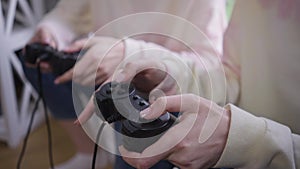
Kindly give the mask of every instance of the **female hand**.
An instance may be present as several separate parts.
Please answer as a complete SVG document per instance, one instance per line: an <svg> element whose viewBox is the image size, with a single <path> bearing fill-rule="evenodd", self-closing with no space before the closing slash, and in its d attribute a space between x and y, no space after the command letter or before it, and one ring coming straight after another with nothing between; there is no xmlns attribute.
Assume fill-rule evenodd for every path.
<svg viewBox="0 0 300 169"><path fill-rule="evenodd" d="M177 88L176 84L174 79L170 77L168 73L166 73L166 68L163 63L159 62L159 60L152 60L150 59L146 61L144 60L138 60L133 62L127 62L121 72L117 73L115 77L111 77L106 81L128 82L132 82L138 90L144 92L149 93L150 91L149 98L149 102L153 102L155 98L164 95L169 95L176 94ZM94 112L95 106L94 108L93 96L78 118L77 123L85 123L91 116Z"/></svg>
<svg viewBox="0 0 300 169"><path fill-rule="evenodd" d="M119 149L125 161L131 165L139 169L147 169L162 159L166 159L182 169L193 169L214 167L221 155L225 146L229 130L230 112L212 102L192 94L187 94L185 95L179 95L163 97L158 99L148 108L141 112L141 116L144 118L149 119L157 118L166 111L171 112L182 112L183 114L179 119L179 123L171 128L156 142L147 148L141 153L131 152L127 151L124 147L120 147ZM167 150L163 152L162 150Z"/></svg>
<svg viewBox="0 0 300 169"><path fill-rule="evenodd" d="M36 42L47 44L54 48L57 48L57 43L55 38L52 32L47 28L43 26L42 26L38 28L37 29L37 30L31 39L29 40L28 44Z"/></svg>
<svg viewBox="0 0 300 169"><path fill-rule="evenodd" d="M125 67L114 76L117 78L113 79L118 82L132 82L137 89L141 92L150 93L149 96L155 95L156 91L162 91L164 95L169 95L176 94L176 85L175 80L171 77L167 71L167 67L161 60L157 59L136 59L138 60L127 62L126 61Z"/></svg>
<svg viewBox="0 0 300 169"><path fill-rule="evenodd" d="M36 42L44 44L48 44L50 46L54 48L57 48L57 42L55 38L53 33L46 27L44 26L40 26L42 27L39 27L33 36L29 41L27 44L36 43ZM42 62L40 63L41 71L44 73L51 72L51 66L46 62ZM29 67L36 67L36 65L34 64L24 63Z"/></svg>
<svg viewBox="0 0 300 169"><path fill-rule="evenodd" d="M93 37L91 40L85 39L80 40L75 42L64 50L66 52L73 52L78 51L82 49L87 49L86 53L83 56L76 64L75 67L66 72L55 80L55 83L58 84L66 82L72 80L82 85L87 85L91 86L100 84L107 80L112 74L115 70L115 69L123 59L124 55L124 46L123 42L113 38L109 37Z"/></svg>

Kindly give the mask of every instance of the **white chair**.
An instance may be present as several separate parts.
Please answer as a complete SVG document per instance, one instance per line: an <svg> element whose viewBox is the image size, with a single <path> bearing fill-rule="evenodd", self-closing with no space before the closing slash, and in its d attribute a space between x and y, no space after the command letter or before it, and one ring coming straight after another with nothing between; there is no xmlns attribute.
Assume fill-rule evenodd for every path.
<svg viewBox="0 0 300 169"><path fill-rule="evenodd" d="M8 145L13 148L17 147L22 140L26 132L29 121L33 103L37 98L37 94L25 77L21 64L14 51L22 48L32 35L36 24L43 15L45 11L44 8L44 1L40 0L1 0L0 3L0 77L0 91L1 111L2 115L0 117L0 140L6 141ZM16 73L23 84L23 88L22 90L21 97L17 99L13 74L14 69ZM35 127L43 121L43 114L39 110L35 116L33 128Z"/></svg>

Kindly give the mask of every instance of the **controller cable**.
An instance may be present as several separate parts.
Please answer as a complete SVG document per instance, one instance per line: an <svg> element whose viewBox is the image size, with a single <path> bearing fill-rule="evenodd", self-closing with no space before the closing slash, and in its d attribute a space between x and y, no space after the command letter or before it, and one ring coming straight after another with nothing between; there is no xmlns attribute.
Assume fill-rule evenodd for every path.
<svg viewBox="0 0 300 169"><path fill-rule="evenodd" d="M17 163L17 169L20 169L21 167L22 160L23 160L27 145L28 140L32 126L33 122L40 100L42 100L43 107L44 111L46 125L47 129L48 147L48 152L50 167L52 169L54 169L53 155L52 148L52 141L51 128L50 124L49 117L45 100L43 93L42 79L42 75L40 67L40 63L38 60L37 67L38 85L38 98L35 103L30 119L26 134L24 139L23 144Z"/></svg>
<svg viewBox="0 0 300 169"><path fill-rule="evenodd" d="M104 123L103 121L99 128L96 138L94 148L92 163L92 165L91 169L95 169L96 160L98 148L98 144L97 144L99 141L103 130L106 124L108 124L106 121Z"/></svg>
<svg viewBox="0 0 300 169"><path fill-rule="evenodd" d="M113 114L112 116L105 121L103 122L102 123L99 128L98 131L95 142L94 147L93 157L92 161L92 165L91 169L95 169L96 157L97 157L98 145L97 143L99 142L102 132L106 124L110 124L114 122L119 121L123 119L123 118L124 117L119 114Z"/></svg>

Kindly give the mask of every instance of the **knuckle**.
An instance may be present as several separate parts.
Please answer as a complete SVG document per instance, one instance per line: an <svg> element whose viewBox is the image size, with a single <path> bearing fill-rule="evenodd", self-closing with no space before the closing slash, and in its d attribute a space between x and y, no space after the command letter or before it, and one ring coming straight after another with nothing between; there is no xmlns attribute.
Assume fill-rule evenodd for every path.
<svg viewBox="0 0 300 169"><path fill-rule="evenodd" d="M190 102L195 103L199 101L199 96L198 96L194 94L187 94L187 97Z"/></svg>
<svg viewBox="0 0 300 169"><path fill-rule="evenodd" d="M158 103L162 103L164 100L162 97L158 97L156 100Z"/></svg>
<svg viewBox="0 0 300 169"><path fill-rule="evenodd" d="M127 62L129 63L126 63L125 68L129 68L127 69L135 67L136 63L131 62Z"/></svg>
<svg viewBox="0 0 300 169"><path fill-rule="evenodd" d="M99 65L97 68L97 72L100 72L98 73L102 72L101 73L105 71L104 70L103 66Z"/></svg>
<svg viewBox="0 0 300 169"><path fill-rule="evenodd" d="M182 167L180 168L189 168L189 169L191 168L187 166L191 166L191 162L192 163L189 156L176 156L176 159L172 160L178 165Z"/></svg>
<svg viewBox="0 0 300 169"><path fill-rule="evenodd" d="M76 41L73 45L73 47L78 47L82 46L82 42L80 41Z"/></svg>
<svg viewBox="0 0 300 169"><path fill-rule="evenodd" d="M182 99L183 99L182 101L184 102L183 107L183 109L192 111L196 111L195 108L197 108L200 102L200 97L194 94L187 94L185 95L184 95Z"/></svg>
<svg viewBox="0 0 300 169"><path fill-rule="evenodd" d="M110 72L109 68L105 66L104 67L103 65L102 70L105 75L105 76L109 76Z"/></svg>
<svg viewBox="0 0 300 169"><path fill-rule="evenodd" d="M100 76L106 77L104 78L109 77L110 73L110 71L108 70L109 69L104 66L99 66L97 70L98 73L102 75Z"/></svg>
<svg viewBox="0 0 300 169"><path fill-rule="evenodd" d="M139 160L138 163L137 168L140 169L148 169L149 167L149 162L148 162L145 160Z"/></svg>
<svg viewBox="0 0 300 169"><path fill-rule="evenodd" d="M108 79L109 77L109 75L107 74L103 75L102 75L101 79Z"/></svg>
<svg viewBox="0 0 300 169"><path fill-rule="evenodd" d="M189 141L184 140L182 141L176 145L176 149L178 149L179 150L188 148L190 145L191 144L187 142Z"/></svg>
<svg viewBox="0 0 300 169"><path fill-rule="evenodd" d="M98 56L96 51L91 54L91 58L96 62L98 61Z"/></svg>
<svg viewBox="0 0 300 169"><path fill-rule="evenodd" d="M198 164L194 162L190 162L190 164L188 166L189 169L198 169L199 168L199 164Z"/></svg>
<svg viewBox="0 0 300 169"><path fill-rule="evenodd" d="M166 99L162 97L158 97L155 102L156 102L156 103L155 107L156 106L163 108L164 108L166 104L165 100Z"/></svg>

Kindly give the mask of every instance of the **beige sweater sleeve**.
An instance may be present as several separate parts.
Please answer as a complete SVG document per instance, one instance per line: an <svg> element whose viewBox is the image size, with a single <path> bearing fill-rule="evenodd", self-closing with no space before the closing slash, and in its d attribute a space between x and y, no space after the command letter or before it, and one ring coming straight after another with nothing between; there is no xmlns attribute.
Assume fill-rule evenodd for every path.
<svg viewBox="0 0 300 169"><path fill-rule="evenodd" d="M273 121L263 118L256 117L230 104L225 107L231 111L231 122L229 134L226 146L221 157L215 167L228 167L244 169L294 169L299 168L299 164L300 158L299 153L300 139L299 135L292 134L289 128Z"/></svg>
<svg viewBox="0 0 300 169"><path fill-rule="evenodd" d="M47 27L53 34L58 44L58 48L61 49L63 48L79 36L87 33L92 30L91 28L92 26L89 5L89 1L81 0L61 0L52 11L47 14L39 24L38 27Z"/></svg>

